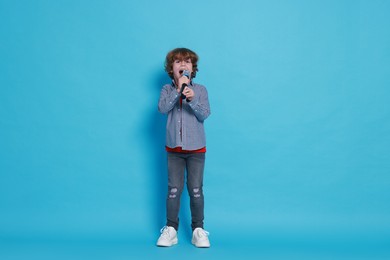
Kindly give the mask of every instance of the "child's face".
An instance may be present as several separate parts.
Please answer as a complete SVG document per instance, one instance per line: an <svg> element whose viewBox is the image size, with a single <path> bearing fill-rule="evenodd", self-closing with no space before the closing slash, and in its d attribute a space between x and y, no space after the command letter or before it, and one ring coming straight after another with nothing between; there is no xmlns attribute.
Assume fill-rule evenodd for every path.
<svg viewBox="0 0 390 260"><path fill-rule="evenodd" d="M176 80L180 78L182 74L183 70L186 70L190 72L190 76L191 75L193 68L192 64L191 59L186 59L182 60L175 60L173 63L173 73L174 77Z"/></svg>

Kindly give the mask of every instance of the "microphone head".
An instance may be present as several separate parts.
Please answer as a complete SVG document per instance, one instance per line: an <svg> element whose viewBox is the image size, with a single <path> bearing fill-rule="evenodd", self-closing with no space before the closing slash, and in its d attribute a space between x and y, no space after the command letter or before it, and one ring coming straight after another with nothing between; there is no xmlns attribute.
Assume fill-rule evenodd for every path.
<svg viewBox="0 0 390 260"><path fill-rule="evenodd" d="M190 72L188 70L184 70L182 73L182 76L186 76L189 80L190 76Z"/></svg>

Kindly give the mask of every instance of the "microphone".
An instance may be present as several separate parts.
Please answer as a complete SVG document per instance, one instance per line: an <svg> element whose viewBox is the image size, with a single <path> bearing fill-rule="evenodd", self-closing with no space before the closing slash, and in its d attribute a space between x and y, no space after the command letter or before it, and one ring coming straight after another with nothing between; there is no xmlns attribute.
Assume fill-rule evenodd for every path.
<svg viewBox="0 0 390 260"><path fill-rule="evenodd" d="M187 98L186 97L183 93L184 88L189 85L185 84L187 83L183 83L181 87L180 94L181 92L181 98L183 99ZM187 70L183 70L185 71L180 71L181 74L182 72L182 76L186 76L189 80L190 78L190 72Z"/></svg>

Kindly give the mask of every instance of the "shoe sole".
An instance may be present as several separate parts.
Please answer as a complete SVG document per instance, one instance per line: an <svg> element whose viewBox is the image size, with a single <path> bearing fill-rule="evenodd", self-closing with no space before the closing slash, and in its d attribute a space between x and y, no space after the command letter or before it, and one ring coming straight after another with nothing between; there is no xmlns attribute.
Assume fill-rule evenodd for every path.
<svg viewBox="0 0 390 260"><path fill-rule="evenodd" d="M177 239L171 242L173 243L170 244L157 244L159 243L155 244L159 247L170 247L174 245L178 244L178 240Z"/></svg>
<svg viewBox="0 0 390 260"><path fill-rule="evenodd" d="M210 243L201 244L197 244L193 242L191 243L198 248L209 248L210 247Z"/></svg>
<svg viewBox="0 0 390 260"><path fill-rule="evenodd" d="M201 245L203 246L198 246L194 244L194 246L196 246L198 248L208 248L211 246L207 245L205 246Z"/></svg>

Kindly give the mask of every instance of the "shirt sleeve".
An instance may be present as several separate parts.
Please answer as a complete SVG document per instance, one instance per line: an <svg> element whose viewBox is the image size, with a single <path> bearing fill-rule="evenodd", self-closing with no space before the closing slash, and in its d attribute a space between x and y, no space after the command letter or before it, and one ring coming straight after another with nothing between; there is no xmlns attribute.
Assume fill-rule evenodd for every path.
<svg viewBox="0 0 390 260"><path fill-rule="evenodd" d="M167 113L174 108L175 105L179 97L179 93L170 85L165 85L162 89L160 93L160 96L158 104L158 111L161 113Z"/></svg>
<svg viewBox="0 0 390 260"><path fill-rule="evenodd" d="M203 87L201 87L195 91L194 89L195 94L194 98L189 102L188 103L191 108L193 111L197 119L202 122L211 114L209 102L207 89Z"/></svg>

